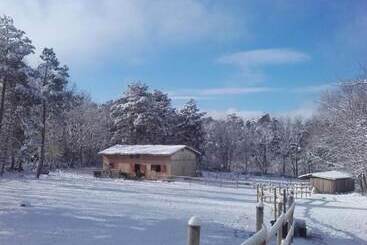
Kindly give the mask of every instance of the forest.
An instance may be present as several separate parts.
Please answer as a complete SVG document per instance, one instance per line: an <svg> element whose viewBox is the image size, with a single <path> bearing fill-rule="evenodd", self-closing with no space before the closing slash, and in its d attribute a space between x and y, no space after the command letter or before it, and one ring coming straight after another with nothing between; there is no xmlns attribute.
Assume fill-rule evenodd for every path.
<svg viewBox="0 0 367 245"><path fill-rule="evenodd" d="M99 151L114 144L185 144L202 152L199 168L220 171L234 171L244 173L269 174L287 176L297 176L304 173L326 169L345 168L357 176L366 169L367 151L367 84L366 75L357 76L347 81L335 81L335 85L321 94L318 103L318 108L311 118L282 117L266 114L258 118L243 118L235 114L230 114L221 119L211 117L199 108L194 100L190 100L180 108L175 108L166 92L150 88L143 82L131 82L126 90L121 92L120 98L101 104L94 102L88 94L79 91L69 77L68 67L60 61L52 48L44 48L40 57L41 62L37 66L33 66L26 60L35 53L35 48L26 33L16 27L11 17L3 16L0 20L0 146L1 172L32 170L38 178L47 169L88 167L100 166Z"/></svg>

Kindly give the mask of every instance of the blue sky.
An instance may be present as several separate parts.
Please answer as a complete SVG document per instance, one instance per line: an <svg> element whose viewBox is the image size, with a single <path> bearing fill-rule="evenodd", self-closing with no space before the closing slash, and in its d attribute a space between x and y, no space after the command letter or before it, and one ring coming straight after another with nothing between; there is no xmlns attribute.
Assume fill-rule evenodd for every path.
<svg viewBox="0 0 367 245"><path fill-rule="evenodd" d="M169 93L175 105L180 106L190 97L195 98L202 109L215 116L221 116L229 112L236 112L245 116L257 115L263 112L308 116L314 109L320 92L342 80L357 77L361 65L367 65L367 1L291 1L197 0L124 0L91 1L1 0L0 12L13 16L17 25L29 35L39 49L45 46L54 48L62 63L69 65L72 79L79 89L89 92L95 101L102 102L119 97L130 81L142 81L153 87ZM34 57L29 61L36 63L38 58Z"/></svg>

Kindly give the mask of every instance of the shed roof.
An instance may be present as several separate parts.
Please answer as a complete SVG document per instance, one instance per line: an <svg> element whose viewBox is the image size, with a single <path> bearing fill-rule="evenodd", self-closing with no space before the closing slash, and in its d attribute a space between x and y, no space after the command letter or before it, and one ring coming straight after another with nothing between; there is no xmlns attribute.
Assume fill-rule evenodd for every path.
<svg viewBox="0 0 367 245"><path fill-rule="evenodd" d="M331 171L319 172L315 173L311 173L299 176L300 179L311 178L311 177L318 178L333 180L342 179L352 178L354 177L350 174L349 173L340 171L333 170Z"/></svg>
<svg viewBox="0 0 367 245"><path fill-rule="evenodd" d="M199 154L201 153L197 151L192 148L185 145L116 145L99 152L98 154L105 155L138 155L136 154L143 155L172 155L177 152L183 149L187 149L195 153L195 154Z"/></svg>

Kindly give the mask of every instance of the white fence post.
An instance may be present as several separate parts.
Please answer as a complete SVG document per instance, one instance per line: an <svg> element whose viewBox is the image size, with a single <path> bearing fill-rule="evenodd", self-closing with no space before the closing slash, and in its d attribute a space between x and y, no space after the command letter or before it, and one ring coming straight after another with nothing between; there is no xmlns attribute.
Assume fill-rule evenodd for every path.
<svg viewBox="0 0 367 245"><path fill-rule="evenodd" d="M191 217L188 223L188 245L200 245L200 219L194 216L192 217Z"/></svg>

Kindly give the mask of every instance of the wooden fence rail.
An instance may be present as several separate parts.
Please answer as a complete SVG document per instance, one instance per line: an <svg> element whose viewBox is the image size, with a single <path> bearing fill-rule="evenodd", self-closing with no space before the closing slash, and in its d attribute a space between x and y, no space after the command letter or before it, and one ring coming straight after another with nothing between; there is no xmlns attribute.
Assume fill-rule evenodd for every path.
<svg viewBox="0 0 367 245"><path fill-rule="evenodd" d="M294 215L295 205L294 198L292 194L288 196L288 209L284 208L286 201L287 203L286 192L284 189L283 202L278 203L278 214L272 226L268 229L264 222L264 204L261 199L256 208L256 233L240 245L264 245L270 242L274 239L276 239L278 245L288 245L292 243L294 232L295 224L293 216ZM286 229L286 233L285 234L284 229Z"/></svg>
<svg viewBox="0 0 367 245"><path fill-rule="evenodd" d="M241 245L265 245L275 239L277 245L287 245L291 244L293 239L295 226L294 218L293 218L295 207L295 203L292 196L289 196L289 206L286 212L282 212L282 202L279 203L279 215L273 225L269 229L264 223L264 206L262 202L258 203L256 207L256 228L257 232L252 236L242 243ZM188 223L188 228L187 245L200 245L200 223L198 217L192 217ZM284 230L288 231L285 234Z"/></svg>
<svg viewBox="0 0 367 245"><path fill-rule="evenodd" d="M263 201L265 196L264 186L257 185L257 194L258 203L256 207L256 233L246 240L240 245L265 245L275 240L277 245L288 245L292 243L295 228L294 213L296 205L293 191L289 191L288 193L286 189L275 191L274 192L273 200L275 200L274 213L275 213L274 222L269 229L264 222L264 208L266 203ZM197 217L192 217L188 223L188 245L200 245L200 223Z"/></svg>
<svg viewBox="0 0 367 245"><path fill-rule="evenodd" d="M262 197L262 201L268 203L272 203L276 201L277 197L278 194L283 192L283 190L285 190L287 195L291 194L292 192L295 199L307 197L311 196L312 192L312 186L308 183L301 183L303 184L298 184L290 185L283 187L279 187L275 185L269 185L271 186L260 184L256 185L257 193L257 201L258 203Z"/></svg>
<svg viewBox="0 0 367 245"><path fill-rule="evenodd" d="M264 191L271 188L286 189L289 191L292 190L299 196L305 194L311 194L311 190L309 182L307 182L296 180L291 181L279 180L273 180L251 179L242 179L239 177L232 179L227 179L208 177L200 177L178 176L172 176L162 180L167 182L174 181L180 181L188 183L198 183L206 185L210 184L215 185L222 187L228 187L243 188L250 189L255 188L259 185L264 187Z"/></svg>

